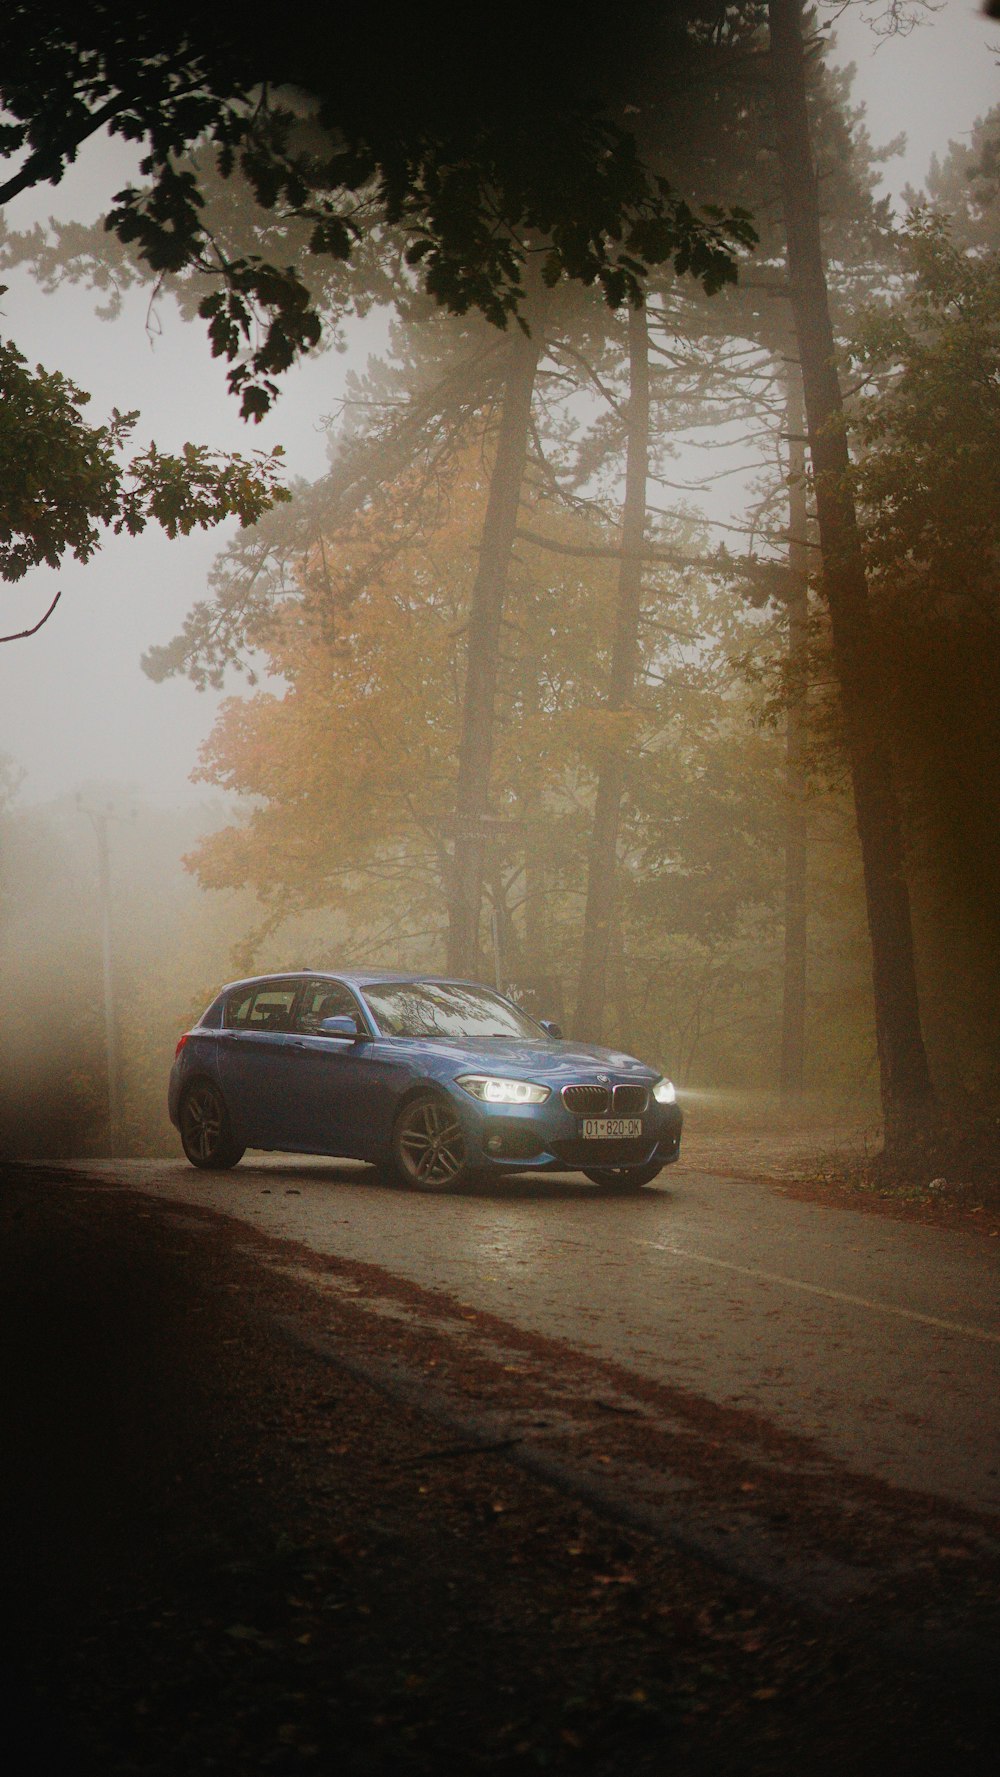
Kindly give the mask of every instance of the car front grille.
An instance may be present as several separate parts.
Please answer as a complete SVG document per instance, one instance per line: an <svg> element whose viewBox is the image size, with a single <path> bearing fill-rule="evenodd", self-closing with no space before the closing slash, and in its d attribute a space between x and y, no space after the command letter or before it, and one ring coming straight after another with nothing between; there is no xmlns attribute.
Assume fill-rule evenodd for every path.
<svg viewBox="0 0 1000 1777"><path fill-rule="evenodd" d="M562 1089L563 1102L567 1109L579 1116L592 1117L642 1115L648 1104L648 1090L642 1085L619 1084L613 1087L593 1084L568 1085Z"/></svg>
<svg viewBox="0 0 1000 1777"><path fill-rule="evenodd" d="M606 1116L610 1113L611 1099L611 1091L609 1086L583 1084L567 1086L562 1089L562 1098L567 1109L579 1116Z"/></svg>
<svg viewBox="0 0 1000 1777"><path fill-rule="evenodd" d="M648 1102L648 1093L645 1087L638 1085L616 1085L613 1090L613 1115L618 1116L631 1116L640 1115L646 1110Z"/></svg>

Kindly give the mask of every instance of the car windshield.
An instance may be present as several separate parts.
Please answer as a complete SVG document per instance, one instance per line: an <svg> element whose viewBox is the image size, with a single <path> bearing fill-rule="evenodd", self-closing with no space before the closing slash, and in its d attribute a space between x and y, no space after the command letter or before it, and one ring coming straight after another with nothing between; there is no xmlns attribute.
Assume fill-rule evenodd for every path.
<svg viewBox="0 0 1000 1777"><path fill-rule="evenodd" d="M537 1039L545 1034L533 1019L485 988L429 981L364 984L363 992L384 1035L404 1037L477 1038L496 1037Z"/></svg>

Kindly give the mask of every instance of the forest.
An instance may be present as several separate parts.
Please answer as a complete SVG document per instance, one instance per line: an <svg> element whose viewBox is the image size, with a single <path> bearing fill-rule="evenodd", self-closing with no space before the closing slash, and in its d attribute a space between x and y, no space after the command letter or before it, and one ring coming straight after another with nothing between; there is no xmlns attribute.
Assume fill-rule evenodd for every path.
<svg viewBox="0 0 1000 1777"><path fill-rule="evenodd" d="M887 1163L912 1158L950 1177L995 1163L1000 1105L1000 605L1000 105L932 166L900 217L876 191L889 146L872 142L818 15L795 0L645 7L615 57L589 8L576 50L552 80L555 30L512 106L504 54L481 116L460 89L466 62L433 60L417 121L391 66L377 99L307 101L310 76L266 40L254 50L276 80L265 103L253 54L237 67L223 41L196 41L199 78L165 93L159 72L110 115L149 149L141 186L116 194L109 229L67 224L2 237L1 265L28 264L43 290L69 278L115 301L138 284L202 323L250 420L272 406L291 362L337 344L349 315L391 312L387 349L355 368L328 427L328 472L284 487L274 457L118 460L129 431L87 432L71 390L41 392L24 388L19 424L36 428L35 478L65 471L44 529L37 490L2 495L1 571L95 547L97 524L199 526L239 516L179 634L164 641L151 608L146 674L228 689L197 766L205 813L167 824L142 807L122 835L116 897L116 1039L124 1076L119 1151L158 1154L170 1135L161 1103L171 1044L224 978L260 969L372 964L486 979L574 1035L650 1057L673 1076L692 1116L781 1115L882 1125ZM28 1153L107 1151L100 959L67 861L69 809L22 810L13 762L0 783L0 948L21 1027L7 1033L33 1084L0 1102L3 1145ZM35 179L71 153L29 82L4 87ZM131 53L155 71L161 8ZM5 421L0 467L25 451ZM28 374L5 345L4 386ZM106 89L87 72L91 120Z"/></svg>

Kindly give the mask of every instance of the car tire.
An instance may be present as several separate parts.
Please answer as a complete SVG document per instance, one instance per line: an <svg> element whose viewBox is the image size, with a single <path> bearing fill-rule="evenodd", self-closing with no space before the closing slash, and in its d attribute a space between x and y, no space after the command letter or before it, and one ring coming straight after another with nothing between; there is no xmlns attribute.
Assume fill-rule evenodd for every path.
<svg viewBox="0 0 1000 1777"><path fill-rule="evenodd" d="M207 1170L224 1170L234 1167L242 1157L245 1149L234 1137L225 1102L219 1089L207 1078L191 1082L184 1092L179 1108L179 1125L182 1144L186 1157L196 1168Z"/></svg>
<svg viewBox="0 0 1000 1777"><path fill-rule="evenodd" d="M663 1162L653 1161L640 1166L584 1168L585 1177L612 1195L626 1195L636 1193L658 1176L663 1169Z"/></svg>
<svg viewBox="0 0 1000 1777"><path fill-rule="evenodd" d="M470 1183L473 1175L468 1162L468 1144L457 1113L445 1095L427 1090L409 1099L397 1115L391 1138L392 1163L397 1179L407 1187L429 1193L444 1194L462 1189Z"/></svg>

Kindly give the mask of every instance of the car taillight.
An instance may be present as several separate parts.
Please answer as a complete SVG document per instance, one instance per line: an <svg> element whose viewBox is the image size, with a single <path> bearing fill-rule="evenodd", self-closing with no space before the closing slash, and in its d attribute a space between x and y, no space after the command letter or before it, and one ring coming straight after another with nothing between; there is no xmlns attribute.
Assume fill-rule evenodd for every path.
<svg viewBox="0 0 1000 1777"><path fill-rule="evenodd" d="M189 1037L189 1033L184 1033L179 1039L176 1046L174 1060L178 1058Z"/></svg>

